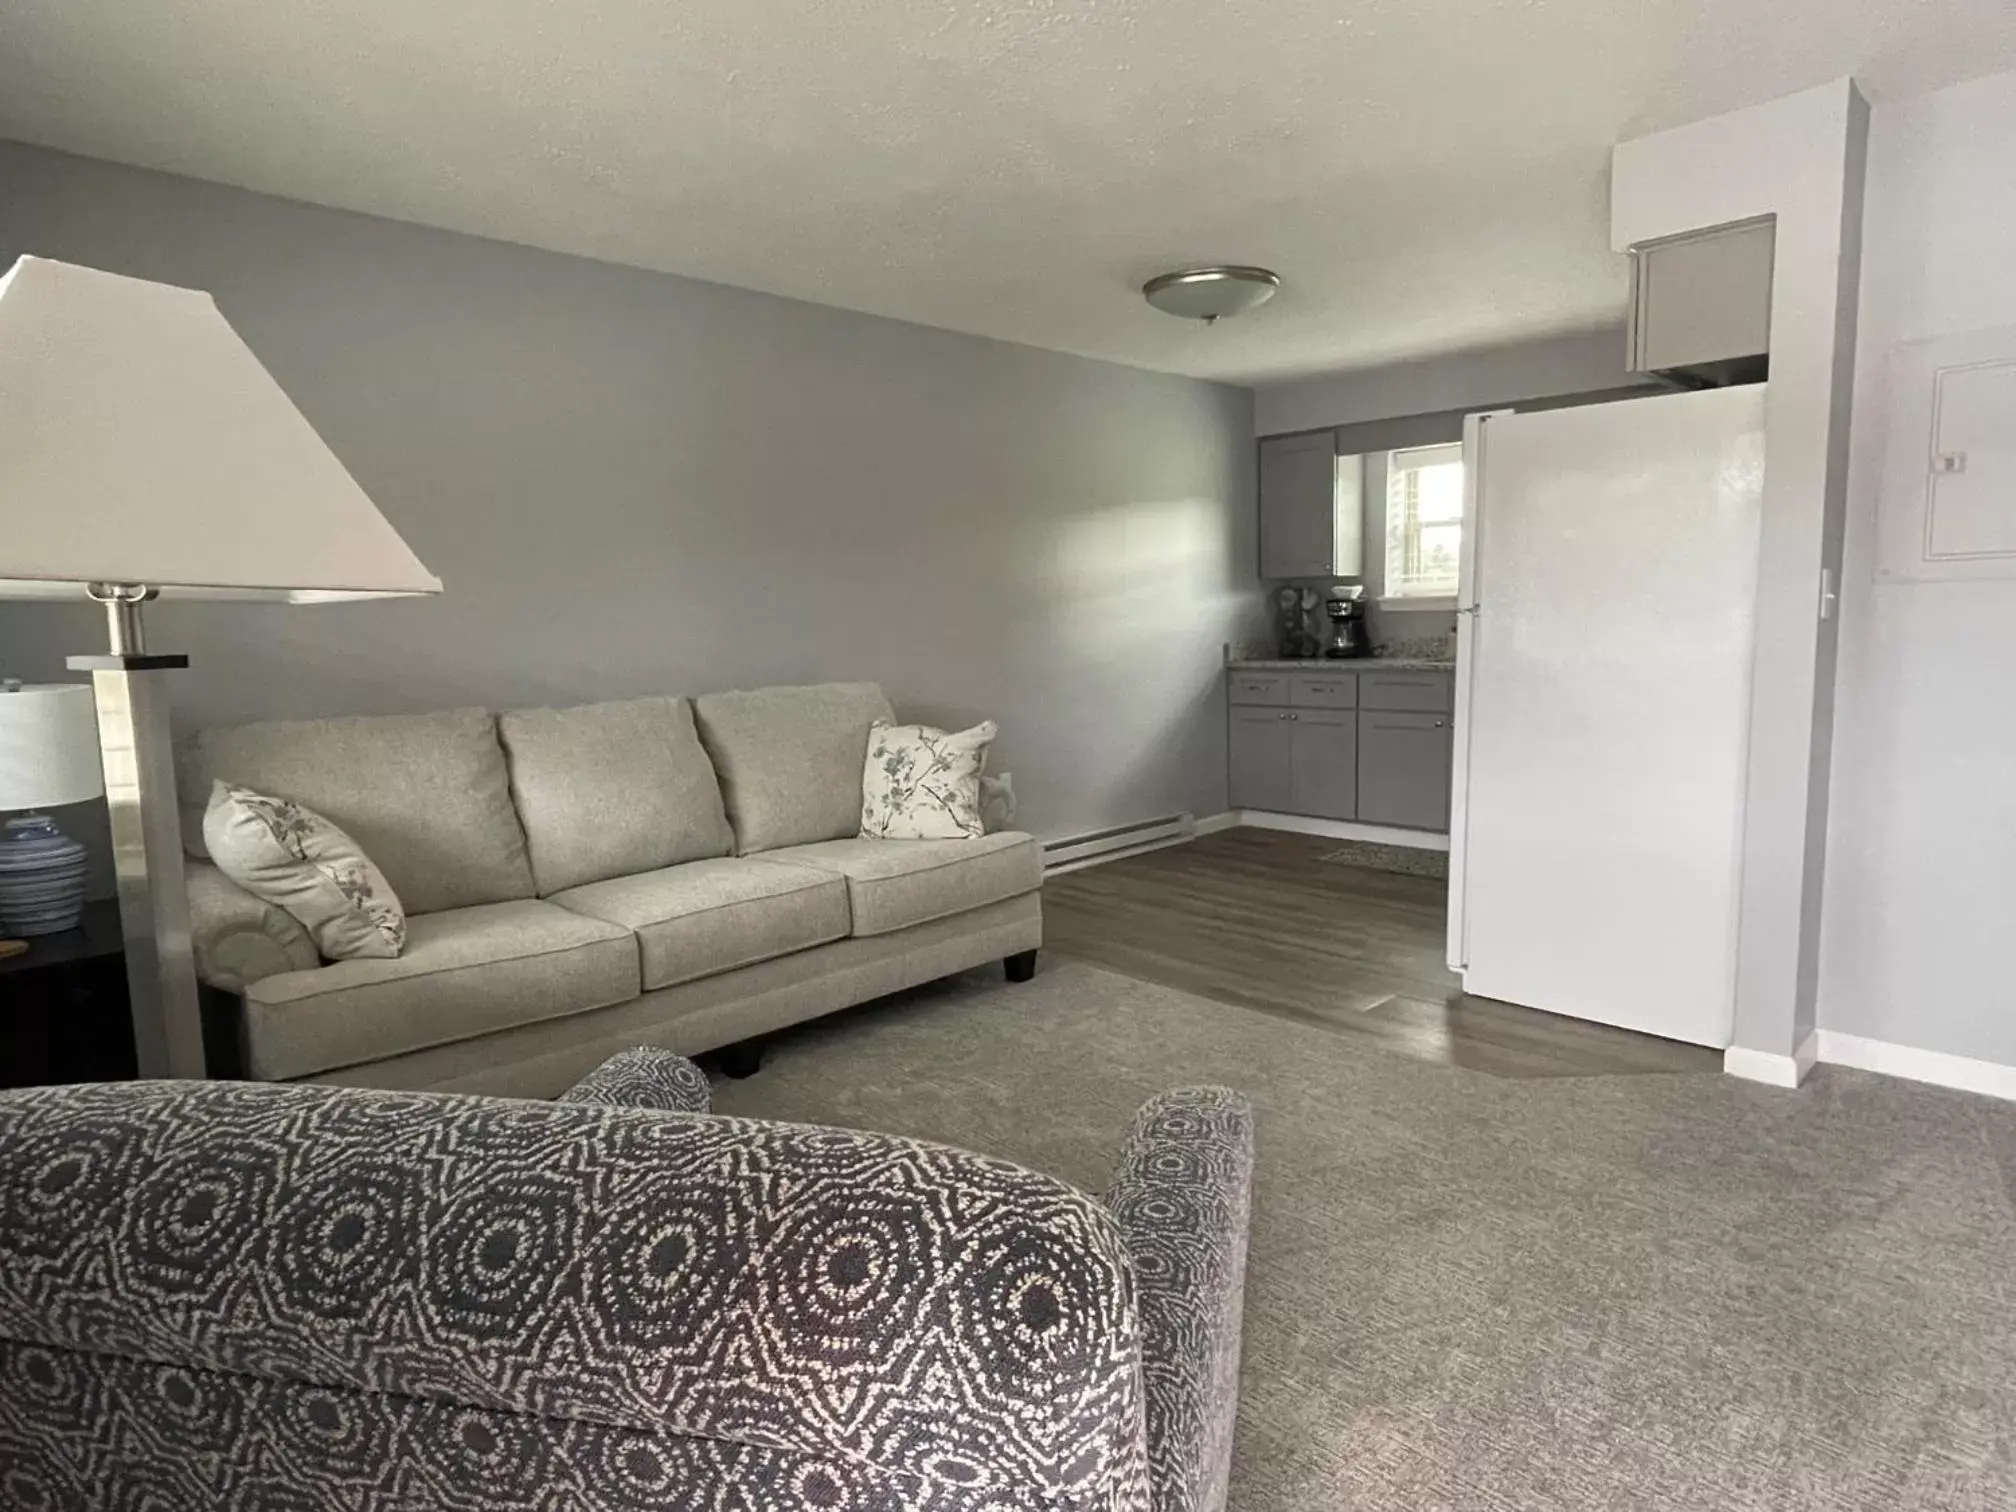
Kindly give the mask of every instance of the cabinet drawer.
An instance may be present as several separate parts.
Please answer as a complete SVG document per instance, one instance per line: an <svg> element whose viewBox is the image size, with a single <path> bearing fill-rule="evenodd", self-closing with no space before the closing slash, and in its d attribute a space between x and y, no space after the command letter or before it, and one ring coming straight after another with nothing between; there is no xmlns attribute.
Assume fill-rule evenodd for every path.
<svg viewBox="0 0 2016 1512"><path fill-rule="evenodd" d="M1364 728L1399 732L1448 731L1451 721L1447 715L1377 711L1360 712L1359 722Z"/></svg>
<svg viewBox="0 0 2016 1512"><path fill-rule="evenodd" d="M1452 676L1443 672L1367 672L1359 675L1359 707L1370 710L1448 714L1452 708Z"/></svg>
<svg viewBox="0 0 2016 1512"><path fill-rule="evenodd" d="M1288 674L1234 671L1230 675L1229 698L1233 705L1287 706L1290 702Z"/></svg>
<svg viewBox="0 0 2016 1512"><path fill-rule="evenodd" d="M1290 702L1294 707L1318 709L1350 709L1358 706L1358 683L1356 673L1327 675L1301 674L1293 675L1290 682Z"/></svg>

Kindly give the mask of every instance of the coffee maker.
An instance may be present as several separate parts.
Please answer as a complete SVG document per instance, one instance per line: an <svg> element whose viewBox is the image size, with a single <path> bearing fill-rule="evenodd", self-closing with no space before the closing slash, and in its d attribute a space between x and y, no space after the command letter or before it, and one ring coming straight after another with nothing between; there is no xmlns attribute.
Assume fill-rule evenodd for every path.
<svg viewBox="0 0 2016 1512"><path fill-rule="evenodd" d="M1370 655L1371 647L1365 620L1365 589L1361 584L1334 584L1328 591L1325 600L1325 614L1330 623L1330 631L1324 646L1323 655L1328 658L1356 658Z"/></svg>
<svg viewBox="0 0 2016 1512"><path fill-rule="evenodd" d="M1283 585L1274 594L1276 613L1276 637L1280 655L1284 658L1314 658L1321 654L1322 643L1317 632L1316 611L1320 599L1312 588Z"/></svg>

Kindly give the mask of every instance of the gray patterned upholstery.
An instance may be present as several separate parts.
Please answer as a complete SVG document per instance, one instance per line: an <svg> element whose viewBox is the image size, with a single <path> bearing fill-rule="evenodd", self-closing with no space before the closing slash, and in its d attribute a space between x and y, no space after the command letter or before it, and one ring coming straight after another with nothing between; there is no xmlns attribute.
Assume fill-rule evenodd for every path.
<svg viewBox="0 0 2016 1512"><path fill-rule="evenodd" d="M1142 1322L1150 1468L1155 1512L1215 1512L1224 1505L1237 1393L1240 1329L1254 1149L1252 1110L1244 1098L1222 1087L1194 1087L1167 1092L1142 1107L1129 1131L1107 1204L1123 1234L1136 1277Z"/></svg>
<svg viewBox="0 0 2016 1512"><path fill-rule="evenodd" d="M694 1071L647 1054L619 1058L561 1104L259 1084L132 1083L0 1093L0 1505L12 1509L607 1509L1076 1509L1127 1512L1206 1506L1205 1500L1150 1500L1149 1485L1208 1489L1230 1421L1198 1424L1197 1411L1229 1415L1239 1270L1250 1146L1243 1107L1221 1092L1185 1093L1143 1111L1116 1191L1114 1211L1059 1183L1000 1161L891 1136L651 1111L695 1097ZM1186 1275L1213 1291L1186 1308L1177 1297ZM1242 1224L1241 1234L1188 1232L1196 1222ZM1155 1444L1159 1424L1178 1425L1175 1449Z"/></svg>
<svg viewBox="0 0 2016 1512"><path fill-rule="evenodd" d="M705 1074L689 1059L660 1049L641 1047L617 1053L561 1096L558 1101L651 1109L666 1112L705 1114L711 1107L711 1087Z"/></svg>

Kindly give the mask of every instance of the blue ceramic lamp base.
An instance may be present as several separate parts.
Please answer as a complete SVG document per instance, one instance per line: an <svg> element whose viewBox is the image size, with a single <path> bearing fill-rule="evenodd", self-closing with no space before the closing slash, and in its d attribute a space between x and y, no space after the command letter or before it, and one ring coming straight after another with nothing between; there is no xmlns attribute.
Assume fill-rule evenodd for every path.
<svg viewBox="0 0 2016 1512"><path fill-rule="evenodd" d="M31 937L57 933L78 926L83 912L87 865L85 847L61 833L47 816L30 815L8 820L0 834L0 936Z"/></svg>

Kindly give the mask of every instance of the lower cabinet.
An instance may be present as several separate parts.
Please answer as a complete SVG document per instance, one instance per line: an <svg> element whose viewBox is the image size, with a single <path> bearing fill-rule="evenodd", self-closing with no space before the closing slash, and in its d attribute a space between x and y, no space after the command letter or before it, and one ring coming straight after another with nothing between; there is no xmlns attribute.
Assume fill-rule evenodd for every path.
<svg viewBox="0 0 2016 1512"><path fill-rule="evenodd" d="M1229 797L1234 807L1348 820L1356 814L1358 717L1353 711L1233 707L1230 714Z"/></svg>
<svg viewBox="0 0 2016 1512"><path fill-rule="evenodd" d="M1362 712L1357 715L1357 817L1361 822L1446 832L1450 816L1452 739L1448 715L1394 712Z"/></svg>
<svg viewBox="0 0 2016 1512"><path fill-rule="evenodd" d="M1234 707L1230 711L1228 770L1230 803L1235 807L1292 813L1294 768L1289 711L1272 707Z"/></svg>
<svg viewBox="0 0 2016 1512"><path fill-rule="evenodd" d="M1452 680L1445 670L1361 668L1313 670L1236 670L1229 684L1229 800L1237 808L1445 833L1449 826L1452 753Z"/></svg>
<svg viewBox="0 0 2016 1512"><path fill-rule="evenodd" d="M1357 816L1358 716L1354 711L1333 712L1304 709L1291 711L1291 794L1293 805L1289 812L1330 819L1351 819Z"/></svg>

